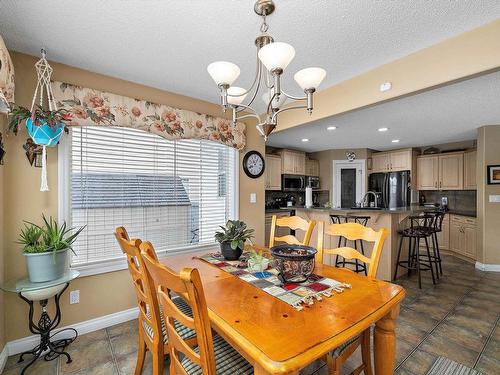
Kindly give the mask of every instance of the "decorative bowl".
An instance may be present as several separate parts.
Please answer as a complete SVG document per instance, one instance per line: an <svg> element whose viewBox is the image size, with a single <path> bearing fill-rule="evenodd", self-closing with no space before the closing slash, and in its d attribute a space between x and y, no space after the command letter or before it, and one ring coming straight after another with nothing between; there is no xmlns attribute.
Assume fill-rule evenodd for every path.
<svg viewBox="0 0 500 375"><path fill-rule="evenodd" d="M285 282L289 282L300 283L306 281L313 271L315 264L315 255L318 251L310 246L282 244L271 248L271 253L274 259L274 266L279 272Z"/></svg>

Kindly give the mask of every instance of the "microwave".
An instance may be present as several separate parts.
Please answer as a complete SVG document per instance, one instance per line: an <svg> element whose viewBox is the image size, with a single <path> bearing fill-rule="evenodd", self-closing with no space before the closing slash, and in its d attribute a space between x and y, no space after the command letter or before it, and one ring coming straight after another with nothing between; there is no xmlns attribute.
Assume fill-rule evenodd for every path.
<svg viewBox="0 0 500 375"><path fill-rule="evenodd" d="M316 176L306 176L306 187L310 187L314 190L319 190L320 188L320 178Z"/></svg>
<svg viewBox="0 0 500 375"><path fill-rule="evenodd" d="M285 191L304 191L306 186L305 181L305 176L301 175L297 175L283 174L282 177L282 190Z"/></svg>

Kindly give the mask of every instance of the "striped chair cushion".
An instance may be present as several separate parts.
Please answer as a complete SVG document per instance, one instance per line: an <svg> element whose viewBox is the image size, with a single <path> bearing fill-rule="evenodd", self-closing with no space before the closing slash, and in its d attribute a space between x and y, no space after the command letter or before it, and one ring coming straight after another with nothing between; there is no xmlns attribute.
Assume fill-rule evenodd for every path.
<svg viewBox="0 0 500 375"><path fill-rule="evenodd" d="M361 336L359 335L350 339L338 347L336 348L330 353L332 357L337 357L341 356L344 351L356 340Z"/></svg>
<svg viewBox="0 0 500 375"><path fill-rule="evenodd" d="M232 375L236 374L243 375L248 375L254 373L252 366L220 336L215 336L213 340L214 350L216 365L216 375ZM186 356L181 362L182 365L188 374L193 375L202 375L202 368L190 361ZM199 348L194 348L197 353Z"/></svg>
<svg viewBox="0 0 500 375"><path fill-rule="evenodd" d="M183 339L187 339L196 336L195 331L189 328L184 326L177 321L175 321L175 327L178 332ZM178 297L172 299L181 312L188 316L192 317L192 311L190 306L182 298ZM168 341L166 333L166 328L162 312L160 308L161 327L163 338L163 342L165 345ZM153 328L143 319L143 326L144 330L149 337L153 340L154 333ZM148 317L151 318L150 312L147 313Z"/></svg>

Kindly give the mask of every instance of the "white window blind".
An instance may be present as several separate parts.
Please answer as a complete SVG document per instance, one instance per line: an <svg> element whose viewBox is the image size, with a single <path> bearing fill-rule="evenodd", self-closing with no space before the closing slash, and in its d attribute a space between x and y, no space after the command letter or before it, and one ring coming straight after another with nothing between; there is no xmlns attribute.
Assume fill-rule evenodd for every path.
<svg viewBox="0 0 500 375"><path fill-rule="evenodd" d="M229 219L233 217L235 202L234 192L236 151L228 146L204 140L182 140L170 141L156 135L130 128L108 127L74 127L72 131L70 150L71 155L70 178L71 188L69 217L72 227L86 226L74 245L75 254L72 259L72 266L88 265L124 257L114 237L115 227L124 226L131 237L151 241L158 252L176 250L214 243L214 232Z"/></svg>

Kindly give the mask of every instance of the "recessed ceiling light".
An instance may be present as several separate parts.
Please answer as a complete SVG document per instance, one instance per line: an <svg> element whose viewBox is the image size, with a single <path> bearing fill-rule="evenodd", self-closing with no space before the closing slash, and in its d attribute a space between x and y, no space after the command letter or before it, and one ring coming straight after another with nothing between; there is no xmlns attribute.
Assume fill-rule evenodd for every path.
<svg viewBox="0 0 500 375"><path fill-rule="evenodd" d="M300 141L304 142L308 142L310 140L308 138L304 138Z"/></svg>
<svg viewBox="0 0 500 375"><path fill-rule="evenodd" d="M328 129L326 130L334 130L338 128L335 126L330 126L326 128Z"/></svg>
<svg viewBox="0 0 500 375"><path fill-rule="evenodd" d="M392 143L398 143L401 141L399 139L396 139L392 140Z"/></svg>
<svg viewBox="0 0 500 375"><path fill-rule="evenodd" d="M388 131L388 128L386 127L382 127L377 130L380 132L384 132Z"/></svg>

